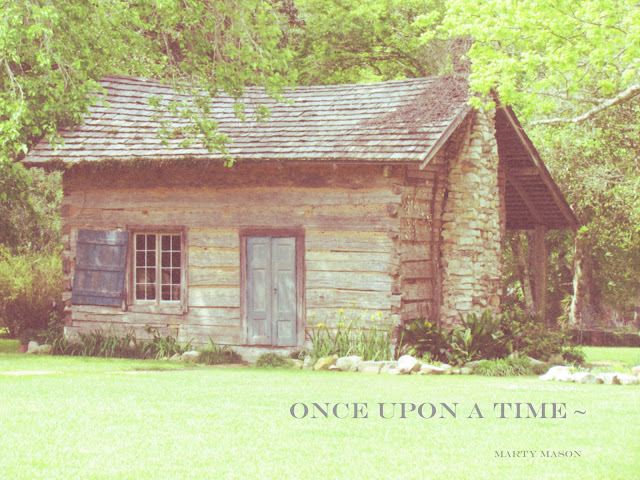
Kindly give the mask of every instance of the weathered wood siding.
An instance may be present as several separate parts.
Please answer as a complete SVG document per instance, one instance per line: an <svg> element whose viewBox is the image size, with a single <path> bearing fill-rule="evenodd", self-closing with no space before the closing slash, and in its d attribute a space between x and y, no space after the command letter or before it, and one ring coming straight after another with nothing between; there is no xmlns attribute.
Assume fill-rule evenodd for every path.
<svg viewBox="0 0 640 480"><path fill-rule="evenodd" d="M303 228L305 232L305 291L306 312L313 312L317 321L330 321L338 309L354 302L358 308L389 314L400 312L401 295L393 290L394 281L390 274L394 264L393 231L397 231L397 217L390 214L391 206L399 204L401 195L396 186L404 180L405 167L385 168L381 166L287 166L244 164L229 169L224 167L105 168L82 166L67 170L64 175L64 264L67 301L70 295L78 229L126 229L129 225L155 227L187 227L188 263L187 277L188 309L185 313L176 308L108 308L77 305L70 307L67 328L69 333L113 325L135 331L144 337L144 325L157 326L167 333L178 334L180 339L206 342L211 335L217 343L246 344L246 328L241 312L241 249L239 233L240 228Z"/></svg>

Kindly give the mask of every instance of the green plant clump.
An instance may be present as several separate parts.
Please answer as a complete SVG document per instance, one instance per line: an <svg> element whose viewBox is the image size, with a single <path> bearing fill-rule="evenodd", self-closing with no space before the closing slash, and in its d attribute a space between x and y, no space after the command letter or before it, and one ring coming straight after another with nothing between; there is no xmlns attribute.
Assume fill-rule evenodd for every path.
<svg viewBox="0 0 640 480"><path fill-rule="evenodd" d="M390 360L394 358L394 348L392 342L394 324L389 317L385 316L380 312L370 315L371 322L366 326L365 321L368 311L356 310L354 305L350 305L347 309L342 308L336 312L335 327L330 327L325 323L315 323L315 315L311 316L309 328L307 332L312 345L311 356L315 359L336 354L340 357L354 355L360 356L365 360Z"/></svg>
<svg viewBox="0 0 640 480"><path fill-rule="evenodd" d="M482 360L478 365L474 367L474 373L479 375L488 376L509 376L532 375L539 375L545 373L549 366L545 364L532 364L527 356L520 358L510 358L502 359Z"/></svg>
<svg viewBox="0 0 640 480"><path fill-rule="evenodd" d="M585 353L580 346L571 346L562 348L562 356L566 363L575 364L581 365L585 363L586 357Z"/></svg>
<svg viewBox="0 0 640 480"><path fill-rule="evenodd" d="M260 368L293 368L293 360L289 358L284 357L275 353L266 353L259 356L259 357L255 363L255 367Z"/></svg>
<svg viewBox="0 0 640 480"><path fill-rule="evenodd" d="M210 336L208 345L202 349L199 350L200 354L198 358L198 363L210 365L225 364L242 363L242 358L227 345L216 345Z"/></svg>

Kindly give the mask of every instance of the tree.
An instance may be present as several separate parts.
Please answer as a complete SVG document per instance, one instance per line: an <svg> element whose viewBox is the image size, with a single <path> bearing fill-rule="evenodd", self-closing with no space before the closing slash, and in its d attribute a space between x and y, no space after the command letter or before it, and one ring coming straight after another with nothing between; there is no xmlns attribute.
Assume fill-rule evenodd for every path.
<svg viewBox="0 0 640 480"><path fill-rule="evenodd" d="M467 54L472 60L471 88L485 97L494 89L503 101L516 109L583 224L575 239L573 297L570 318L576 324L590 305L606 303L624 311L634 307L640 294L640 285L635 276L640 260L640 244L637 240L640 207L637 174L638 166L636 138L640 132L637 97L640 93L640 8L635 1L566 0L510 1L494 0L480 4L458 0L449 0L441 31L447 35L471 35L476 42Z"/></svg>
<svg viewBox="0 0 640 480"><path fill-rule="evenodd" d="M525 120L548 124L585 122L606 109L629 101L640 93L640 8L635 0L491 0L484 2L469 2L465 0L448 0L446 17L440 30L445 36L458 35L471 35L475 41L468 54L473 63L471 89L485 96L494 88L503 102L516 106Z"/></svg>
<svg viewBox="0 0 640 480"><path fill-rule="evenodd" d="M222 92L238 97L247 85L259 85L275 96L296 74L287 67L292 54L283 40L283 26L285 19L278 6L264 0L209 0L137 0L5 0L0 11L0 148L1 213L20 209L29 186L27 173L16 163L37 141L44 137L55 143L60 141L57 130L81 123L89 105L97 101L101 89L98 81L105 74L135 75L169 81L179 90L198 94L191 103L169 103L169 109L191 120L190 137L196 138L211 150L223 150L228 138L217 133L217 123L211 119L208 99ZM172 135L171 125L164 125L163 135ZM3 224L3 230L10 228L10 224Z"/></svg>
<svg viewBox="0 0 640 480"><path fill-rule="evenodd" d="M270 3L262 0L231 1L168 0L161 2L146 0L132 2L125 0L18 0L4 3L0 19L0 106L0 155L5 162L28 150L34 142L45 136L55 141L58 128L78 124L100 90L97 82L104 74L127 74L169 80L184 88L188 85L201 89L210 97L223 92L239 97L247 85L259 85L276 94L286 82L290 50L282 43L281 16ZM193 103L187 111L196 118L206 110L206 101ZM208 139L216 124L203 122L198 132Z"/></svg>
<svg viewBox="0 0 640 480"><path fill-rule="evenodd" d="M299 82L305 84L335 84L410 78L438 74L446 62L445 46L448 42L441 41L423 42L422 36L432 31L443 14L445 4L442 0L298 0L300 22L291 38L295 48L295 64L299 72ZM424 27L416 21L423 16L434 22Z"/></svg>

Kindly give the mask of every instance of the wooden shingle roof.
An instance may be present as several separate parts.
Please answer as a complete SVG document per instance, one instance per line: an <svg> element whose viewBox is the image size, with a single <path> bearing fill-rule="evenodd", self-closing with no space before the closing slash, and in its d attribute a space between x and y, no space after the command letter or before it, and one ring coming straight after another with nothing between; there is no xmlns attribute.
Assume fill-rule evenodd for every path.
<svg viewBox="0 0 640 480"><path fill-rule="evenodd" d="M261 104L270 108L270 118L265 122L239 120L234 111L235 100L228 96L215 97L211 115L219 124L219 130L233 140L228 151L235 160L253 161L338 162L418 163L422 166L427 164L471 110L467 84L454 77L432 77L379 83L300 87L283 92L287 102L277 102L259 89L249 88L241 99L245 105L245 116L250 119ZM190 159L214 160L224 158L220 153L210 152L197 142L186 148L182 146L183 138L171 138L165 147L157 134L160 123L153 119L159 110L149 104L150 98L162 98L159 105L166 106L170 100L190 102L190 97L176 93L170 86L155 81L138 78L107 76L101 82L106 91L106 104L100 102L93 106L84 124L60 132L65 145L55 149L45 139L36 145L22 162L30 166L36 166L144 159L152 161ZM550 228L577 228L578 221L512 111L507 107L500 107L496 116L496 134L501 165L507 176L506 195L507 229L527 229L542 224ZM172 128L187 126L187 121L163 109L163 118Z"/></svg>
<svg viewBox="0 0 640 480"><path fill-rule="evenodd" d="M219 131L229 136L233 142L229 148L231 156L238 160L355 161L426 161L469 110L467 85L449 77L433 77L381 83L302 87L286 91L283 96L292 103L277 102L257 89L247 89L242 100L246 106L245 114L248 119L259 104L270 108L270 119L266 122L240 121L233 112L234 100L227 96L218 96L212 108L212 116L219 124ZM151 118L158 111L148 103L151 96L188 101L190 97L178 95L168 86L155 81L136 78L107 76L101 83L106 88L108 105L98 104L92 107L84 124L61 133L65 145L55 151L46 141L40 142L29 154L25 162L30 164L58 160L70 163L115 159L201 157L209 159L221 158L221 154L208 152L198 141L187 148L181 147L182 138L170 139L168 148L163 145L157 134L159 124ZM185 126L187 121L165 112L163 119L170 120L173 127Z"/></svg>

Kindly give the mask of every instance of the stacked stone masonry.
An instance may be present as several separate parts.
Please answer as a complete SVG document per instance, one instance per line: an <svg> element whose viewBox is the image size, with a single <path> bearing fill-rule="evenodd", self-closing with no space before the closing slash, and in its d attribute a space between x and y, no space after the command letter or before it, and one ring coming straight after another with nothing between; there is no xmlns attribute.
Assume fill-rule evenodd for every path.
<svg viewBox="0 0 640 480"><path fill-rule="evenodd" d="M460 322L460 315L466 316L469 312L480 314L488 307L494 315L499 313L501 285L502 258L501 253L504 230L498 169L498 154L494 123L495 109L485 111L477 110L467 128L467 133L458 155L449 162L449 182L442 219L441 248L442 282L442 304L439 316L444 326L452 326Z"/></svg>

